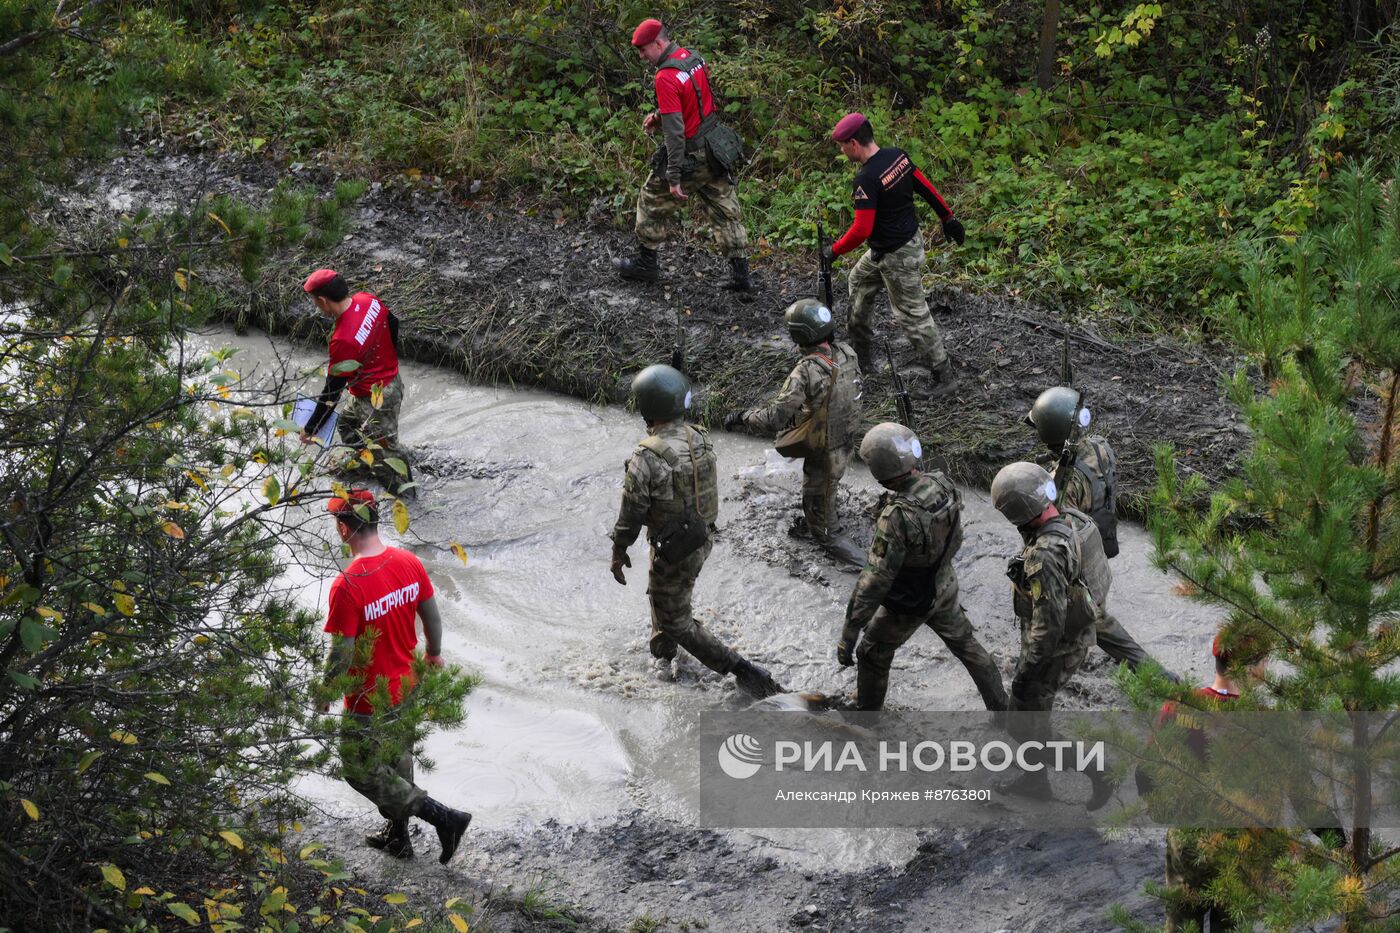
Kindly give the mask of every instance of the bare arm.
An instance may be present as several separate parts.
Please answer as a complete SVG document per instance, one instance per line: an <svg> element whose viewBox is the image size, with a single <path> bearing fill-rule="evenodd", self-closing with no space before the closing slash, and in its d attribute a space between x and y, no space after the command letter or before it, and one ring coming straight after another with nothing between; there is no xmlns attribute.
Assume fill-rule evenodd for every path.
<svg viewBox="0 0 1400 933"><path fill-rule="evenodd" d="M442 637L442 625L440 613L435 602L435 597L431 597L419 603L418 608L418 613L422 621L426 644L426 656L431 657L437 657L441 655Z"/></svg>

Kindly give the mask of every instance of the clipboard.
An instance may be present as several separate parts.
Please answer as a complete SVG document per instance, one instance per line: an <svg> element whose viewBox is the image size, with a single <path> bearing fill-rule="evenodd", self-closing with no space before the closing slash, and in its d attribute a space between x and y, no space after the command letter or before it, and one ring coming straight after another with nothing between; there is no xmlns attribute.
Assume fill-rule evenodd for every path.
<svg viewBox="0 0 1400 933"><path fill-rule="evenodd" d="M311 418L317 406L317 400L306 398L299 398L295 401L291 419L300 427L304 428ZM322 446L327 448L333 445L339 412L333 409L315 437L320 441Z"/></svg>

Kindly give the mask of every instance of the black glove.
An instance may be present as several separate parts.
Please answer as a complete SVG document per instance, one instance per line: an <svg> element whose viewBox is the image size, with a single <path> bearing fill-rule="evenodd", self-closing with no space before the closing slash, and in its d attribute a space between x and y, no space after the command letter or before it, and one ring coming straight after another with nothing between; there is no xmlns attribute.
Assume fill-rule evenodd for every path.
<svg viewBox="0 0 1400 933"><path fill-rule="evenodd" d="M836 658L839 664L844 667L849 667L855 665L855 660L853 656L855 648L855 643L846 641L843 637L837 644L836 649Z"/></svg>
<svg viewBox="0 0 1400 933"><path fill-rule="evenodd" d="M679 347L672 350L669 366L679 371L683 371L684 367L684 357L683 352Z"/></svg>
<svg viewBox="0 0 1400 933"><path fill-rule="evenodd" d="M824 244L821 248L820 252L822 260L827 263L830 263L834 261L835 256L832 249L832 244Z"/></svg>
<svg viewBox="0 0 1400 933"><path fill-rule="evenodd" d="M965 229L963 224L954 217L950 217L942 223L942 229L945 237L954 241L961 246L965 241Z"/></svg>
<svg viewBox="0 0 1400 933"><path fill-rule="evenodd" d="M731 431L744 426L744 412L739 410L734 410L729 412L724 416L723 423L724 429Z"/></svg>

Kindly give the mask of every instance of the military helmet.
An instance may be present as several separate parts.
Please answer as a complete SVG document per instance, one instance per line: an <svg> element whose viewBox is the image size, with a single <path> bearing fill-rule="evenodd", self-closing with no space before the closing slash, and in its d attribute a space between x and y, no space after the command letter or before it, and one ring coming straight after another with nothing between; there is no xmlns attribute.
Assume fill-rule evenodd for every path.
<svg viewBox="0 0 1400 933"><path fill-rule="evenodd" d="M1072 435L1076 418L1080 416L1080 393L1071 387L1057 386L1045 390L1039 395L1025 419L1026 423L1034 427L1044 443L1052 449L1059 449ZM1087 423L1080 426L1087 427Z"/></svg>
<svg viewBox="0 0 1400 933"><path fill-rule="evenodd" d="M679 419L689 409L692 399L689 382L685 375L673 367L661 363L646 368L636 375L632 382L632 391L638 411L649 423Z"/></svg>
<svg viewBox="0 0 1400 933"><path fill-rule="evenodd" d="M1016 526L1020 527L1032 521L1043 513L1052 504L1055 497L1054 480L1050 473L1040 466L1029 462L1016 462L1003 467L996 476L991 486L991 494L994 507Z"/></svg>
<svg viewBox="0 0 1400 933"><path fill-rule="evenodd" d="M784 319L790 335L798 345L807 346L818 344L828 339L835 330L834 317L830 309L814 298L803 298L791 304L784 313Z"/></svg>
<svg viewBox="0 0 1400 933"><path fill-rule="evenodd" d="M859 454L877 481L885 482L910 472L922 454L920 442L913 431L901 424L893 423L881 423L867 432L860 446Z"/></svg>

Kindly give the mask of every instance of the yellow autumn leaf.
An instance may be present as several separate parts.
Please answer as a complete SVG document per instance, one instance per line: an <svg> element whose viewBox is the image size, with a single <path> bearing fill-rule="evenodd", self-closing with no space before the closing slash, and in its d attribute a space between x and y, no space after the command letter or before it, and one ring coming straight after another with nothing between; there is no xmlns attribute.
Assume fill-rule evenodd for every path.
<svg viewBox="0 0 1400 933"><path fill-rule="evenodd" d="M149 896L154 896L156 892L148 886L143 886L136 889L131 893L138 895Z"/></svg>
<svg viewBox="0 0 1400 933"><path fill-rule="evenodd" d="M383 385L375 385L371 387L371 403L373 408L377 410L381 408L383 403Z"/></svg>
<svg viewBox="0 0 1400 933"><path fill-rule="evenodd" d="M367 465L372 467L375 459L373 453L367 449L362 449L359 453L359 459Z"/></svg>
<svg viewBox="0 0 1400 933"><path fill-rule="evenodd" d="M188 279L185 270L181 269L177 269L174 273L174 279L177 286L181 291L187 291L188 287Z"/></svg>
<svg viewBox="0 0 1400 933"><path fill-rule="evenodd" d="M168 521L162 524L162 530L169 536L178 540L183 540L185 536L184 530L176 523L172 521Z"/></svg>
<svg viewBox="0 0 1400 933"><path fill-rule="evenodd" d="M207 484L200 475L193 471L186 471L186 475L202 490L207 492L208 488Z"/></svg>
<svg viewBox="0 0 1400 933"><path fill-rule="evenodd" d="M126 886L126 880L121 870L114 865L108 863L101 866L101 872L104 879L110 885L119 890L125 890Z"/></svg>
<svg viewBox="0 0 1400 933"><path fill-rule="evenodd" d="M396 892L384 896L383 899L386 903L396 905L405 904L407 901L407 897L405 894Z"/></svg>
<svg viewBox="0 0 1400 933"><path fill-rule="evenodd" d="M104 607L92 602L86 602L81 605L95 616L104 617L108 614Z"/></svg>
<svg viewBox="0 0 1400 933"><path fill-rule="evenodd" d="M303 847L299 852L299 858L303 860L307 859L312 855L324 848L323 844L319 843L312 843Z"/></svg>
<svg viewBox="0 0 1400 933"><path fill-rule="evenodd" d="M21 799L20 803L25 813L35 822L39 821L40 816L38 807L31 801L27 799Z"/></svg>
<svg viewBox="0 0 1400 933"><path fill-rule="evenodd" d="M129 617L135 615L135 600L131 595L124 593L116 593L114 596L114 604L116 608L121 614Z"/></svg>
<svg viewBox="0 0 1400 933"><path fill-rule="evenodd" d="M49 607L42 606L35 608L35 612L42 617L56 621L62 621L64 617L62 613Z"/></svg>
<svg viewBox="0 0 1400 933"><path fill-rule="evenodd" d="M462 545L456 542L452 542L450 546L452 552L465 567L468 563L468 553Z"/></svg>
<svg viewBox="0 0 1400 933"><path fill-rule="evenodd" d="M410 518L408 508L402 499L395 499L392 507L392 511L394 523L396 529L400 535L405 534L410 526Z"/></svg>
<svg viewBox="0 0 1400 933"><path fill-rule="evenodd" d="M167 786L169 786L171 782L162 773L151 771L153 772L146 772L143 776L147 779L155 783Z"/></svg>
<svg viewBox="0 0 1400 933"><path fill-rule="evenodd" d="M211 211L206 215L212 220L218 224L224 231L227 236L232 236L233 234L227 223L216 213ZM236 32L236 26L230 26L230 31Z"/></svg>
<svg viewBox="0 0 1400 933"><path fill-rule="evenodd" d="M239 834L231 830L223 830L219 832L219 836L230 845L240 850L244 848L243 840Z"/></svg>
<svg viewBox="0 0 1400 933"><path fill-rule="evenodd" d="M138 738L132 733L125 730L116 730L109 735L111 739L122 744L131 745L137 744Z"/></svg>
<svg viewBox="0 0 1400 933"><path fill-rule="evenodd" d="M449 914L448 918L454 929L460 933L468 933L469 927L468 923L458 914L454 912Z"/></svg>
<svg viewBox="0 0 1400 933"><path fill-rule="evenodd" d="M404 925L405 930L414 928L422 925L424 921L420 918L414 918Z"/></svg>

